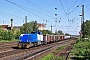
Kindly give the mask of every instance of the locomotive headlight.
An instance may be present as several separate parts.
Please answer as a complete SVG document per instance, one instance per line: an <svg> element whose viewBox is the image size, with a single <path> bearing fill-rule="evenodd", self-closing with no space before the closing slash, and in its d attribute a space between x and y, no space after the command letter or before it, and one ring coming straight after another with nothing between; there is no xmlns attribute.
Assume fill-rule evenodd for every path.
<svg viewBox="0 0 90 60"><path fill-rule="evenodd" d="M19 35L21 36L25 35L23 34Z"/></svg>
<svg viewBox="0 0 90 60"><path fill-rule="evenodd" d="M28 43L28 38L27 41Z"/></svg>

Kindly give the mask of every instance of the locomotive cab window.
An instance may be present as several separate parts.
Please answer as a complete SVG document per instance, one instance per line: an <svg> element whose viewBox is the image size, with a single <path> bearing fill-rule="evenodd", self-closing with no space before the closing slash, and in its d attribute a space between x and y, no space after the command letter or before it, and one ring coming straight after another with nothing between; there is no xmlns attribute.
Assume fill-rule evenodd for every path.
<svg viewBox="0 0 90 60"><path fill-rule="evenodd" d="M32 33L31 31L31 34L35 34L34 30Z"/></svg>

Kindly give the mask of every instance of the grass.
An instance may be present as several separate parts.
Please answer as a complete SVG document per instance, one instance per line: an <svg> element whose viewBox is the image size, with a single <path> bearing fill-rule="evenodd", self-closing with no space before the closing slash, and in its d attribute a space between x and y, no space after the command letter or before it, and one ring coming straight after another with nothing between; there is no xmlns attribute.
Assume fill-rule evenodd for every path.
<svg viewBox="0 0 90 60"><path fill-rule="evenodd" d="M12 40L0 40L0 42L18 42L18 39L14 39Z"/></svg>
<svg viewBox="0 0 90 60"><path fill-rule="evenodd" d="M51 53L42 58L39 60L53 60L51 59L55 56Z"/></svg>
<svg viewBox="0 0 90 60"><path fill-rule="evenodd" d="M67 45L63 45L65 46L58 47L58 49L53 52L56 53L64 49Z"/></svg>
<svg viewBox="0 0 90 60"><path fill-rule="evenodd" d="M64 57L62 56L57 56L57 57L53 59L55 60L64 60Z"/></svg>
<svg viewBox="0 0 90 60"><path fill-rule="evenodd" d="M57 50L61 51L62 50L68 45L64 45L64 46L59 47Z"/></svg>

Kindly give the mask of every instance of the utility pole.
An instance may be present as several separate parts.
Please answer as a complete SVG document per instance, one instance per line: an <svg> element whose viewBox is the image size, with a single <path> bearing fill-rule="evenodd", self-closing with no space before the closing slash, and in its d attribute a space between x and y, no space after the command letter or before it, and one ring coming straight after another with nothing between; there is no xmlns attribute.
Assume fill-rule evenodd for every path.
<svg viewBox="0 0 90 60"><path fill-rule="evenodd" d="M51 26L51 34L52 32L52 27L55 27L51 25L53 24L51 24L50 28Z"/></svg>
<svg viewBox="0 0 90 60"><path fill-rule="evenodd" d="M83 33L83 38L85 38L85 34L84 23L84 5L82 5L82 17L83 27L82 25Z"/></svg>
<svg viewBox="0 0 90 60"><path fill-rule="evenodd" d="M25 25L26 31L27 34L28 32L27 21L27 16L25 16L25 20L26 26Z"/></svg>
<svg viewBox="0 0 90 60"><path fill-rule="evenodd" d="M82 15L78 15L81 16L81 31L79 32L80 34L80 40L82 40L82 23L83 23L82 19Z"/></svg>

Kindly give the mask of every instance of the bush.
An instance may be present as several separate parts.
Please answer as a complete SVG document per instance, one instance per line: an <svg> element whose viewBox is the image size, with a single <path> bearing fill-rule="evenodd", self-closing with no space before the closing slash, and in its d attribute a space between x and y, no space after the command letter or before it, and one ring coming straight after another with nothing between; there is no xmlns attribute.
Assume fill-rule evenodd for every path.
<svg viewBox="0 0 90 60"><path fill-rule="evenodd" d="M15 38L15 39L19 39L20 33L21 35L20 31L18 31L14 34Z"/></svg>
<svg viewBox="0 0 90 60"><path fill-rule="evenodd" d="M0 39L3 40L10 40L14 39L14 35L12 31L2 30L0 32Z"/></svg>
<svg viewBox="0 0 90 60"><path fill-rule="evenodd" d="M73 53L75 57L79 58L90 59L90 44L89 40L83 40L85 39L81 40L82 41L78 40L78 41L74 46L72 52L71 50L72 55Z"/></svg>

